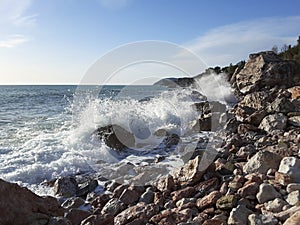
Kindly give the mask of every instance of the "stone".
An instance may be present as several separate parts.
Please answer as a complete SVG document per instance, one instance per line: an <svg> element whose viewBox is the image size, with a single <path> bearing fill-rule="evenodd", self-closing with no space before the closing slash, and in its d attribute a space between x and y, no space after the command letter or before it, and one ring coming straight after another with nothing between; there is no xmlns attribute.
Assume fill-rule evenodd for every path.
<svg viewBox="0 0 300 225"><path fill-rule="evenodd" d="M155 186L158 187L156 188L162 192L169 190L170 191L174 190L175 187L175 183L173 177L170 175L168 175L159 179Z"/></svg>
<svg viewBox="0 0 300 225"><path fill-rule="evenodd" d="M264 117L259 126L259 128L269 133L271 133L274 131L279 130L283 130L286 128L287 122L287 117L282 113L277 113L275 114L271 114Z"/></svg>
<svg viewBox="0 0 300 225"><path fill-rule="evenodd" d="M280 198L281 196L281 194L275 190L275 188L270 184L266 184L264 183L259 186L259 190L256 196L257 199L259 203L264 203L268 201L272 200L276 198Z"/></svg>
<svg viewBox="0 0 300 225"><path fill-rule="evenodd" d="M72 225L80 225L81 221L85 219L90 216L91 216L91 213L90 212L78 209L71 209L66 215L65 217L69 220L71 221Z"/></svg>
<svg viewBox="0 0 300 225"><path fill-rule="evenodd" d="M196 189L193 187L187 187L182 189L181 189L177 191L172 192L171 195L173 201L175 202L179 200L180 199L185 198L189 198L194 196L196 192Z"/></svg>
<svg viewBox="0 0 300 225"><path fill-rule="evenodd" d="M238 129L238 134L245 134L251 132L256 132L256 133L260 132L260 129L257 129L259 128L251 124L239 124Z"/></svg>
<svg viewBox="0 0 300 225"><path fill-rule="evenodd" d="M278 169L282 157L274 153L267 151L259 151L252 157L250 159L243 167L243 171L246 173L254 173L256 172L265 174L269 169Z"/></svg>
<svg viewBox="0 0 300 225"><path fill-rule="evenodd" d="M292 183L288 184L286 189L288 193L290 193L294 191L300 190L300 183Z"/></svg>
<svg viewBox="0 0 300 225"><path fill-rule="evenodd" d="M162 145L165 147L163 148L167 150L175 146L177 146L180 140L180 139L179 135L172 133L173 134L168 134L164 139L162 142Z"/></svg>
<svg viewBox="0 0 300 225"><path fill-rule="evenodd" d="M194 187L198 193L201 195L199 196L203 196L207 193L211 193L209 192L216 190L218 186L219 183L218 178L214 177L208 180L206 180L196 184Z"/></svg>
<svg viewBox="0 0 300 225"><path fill-rule="evenodd" d="M211 192L211 193L207 195L202 198L198 199L196 203L199 210L203 210L204 209L215 205L217 201L221 196L221 193L218 191L215 191Z"/></svg>
<svg viewBox="0 0 300 225"><path fill-rule="evenodd" d="M195 203L196 202L196 198L183 198L181 199L176 202L176 206L179 207L181 207L186 204L191 203Z"/></svg>
<svg viewBox="0 0 300 225"><path fill-rule="evenodd" d="M73 177L61 177L56 180L54 184L54 194L63 197L70 197L75 196L78 189L78 185L76 181Z"/></svg>
<svg viewBox="0 0 300 225"><path fill-rule="evenodd" d="M67 199L64 203L63 201L63 204L61 206L67 209L76 208L77 208L84 204L85 202L82 198L78 197L74 197L72 198Z"/></svg>
<svg viewBox="0 0 300 225"><path fill-rule="evenodd" d="M295 213L299 211L300 211L300 206L294 206L288 209L283 211L276 214L274 214L276 218L280 220L282 222L283 222L293 215Z"/></svg>
<svg viewBox="0 0 300 225"><path fill-rule="evenodd" d="M266 115L269 114L264 110L266 109L261 109L257 111L256 111L246 118L245 121L246 122L255 126L258 127L261 122Z"/></svg>
<svg viewBox="0 0 300 225"><path fill-rule="evenodd" d="M228 225L243 225L247 224L248 216L253 213L252 211L248 209L245 205L238 205L237 207L232 209L231 211L227 223L228 221Z"/></svg>
<svg viewBox="0 0 300 225"><path fill-rule="evenodd" d="M254 153L256 153L256 150L254 145L250 144L247 145L242 147L241 147L236 154L236 156L246 159L247 158L250 156L250 157L253 156Z"/></svg>
<svg viewBox="0 0 300 225"><path fill-rule="evenodd" d="M63 217L52 217L49 221L48 225L72 225L71 220L70 222L67 218Z"/></svg>
<svg viewBox="0 0 300 225"><path fill-rule="evenodd" d="M80 196L85 196L89 193L95 190L95 189L98 185L98 181L96 180L91 180L83 184L79 185L78 189L76 193L76 195L82 197Z"/></svg>
<svg viewBox="0 0 300 225"><path fill-rule="evenodd" d="M291 94L291 98L294 99L292 100L300 98L300 86L295 86L293 87L288 89L288 90Z"/></svg>
<svg viewBox="0 0 300 225"><path fill-rule="evenodd" d="M259 184L255 182L251 182L253 183L249 183L245 185L241 188L238 190L238 194L243 198L249 197L248 198L254 197L254 199L257 193L259 188Z"/></svg>
<svg viewBox="0 0 300 225"><path fill-rule="evenodd" d="M103 208L107 202L111 199L111 196L108 194L103 194L101 195L96 197L91 201L91 205L95 208Z"/></svg>
<svg viewBox="0 0 300 225"><path fill-rule="evenodd" d="M275 181L280 184L285 186L288 185L288 184L293 182L293 180L291 176L291 175L283 173L277 172L276 170L275 175Z"/></svg>
<svg viewBox="0 0 300 225"><path fill-rule="evenodd" d="M216 205L217 209L224 210L228 210L233 208L236 207L237 202L237 198L236 195L225 195L227 196L223 196L217 200Z"/></svg>
<svg viewBox="0 0 300 225"><path fill-rule="evenodd" d="M288 124L289 124L293 126L300 127L300 116L292 116L294 117L289 117L288 120Z"/></svg>
<svg viewBox="0 0 300 225"><path fill-rule="evenodd" d="M280 165L278 171L278 172L291 175L292 181L292 182L299 183L300 183L300 160L295 157L285 157L281 160Z"/></svg>
<svg viewBox="0 0 300 225"><path fill-rule="evenodd" d="M0 179L0 224L33 224L42 225L47 224L51 217L59 217L64 215L65 210L60 206L55 198L51 197L41 197L35 194L26 188L18 186L17 184L10 183Z"/></svg>
<svg viewBox="0 0 300 225"><path fill-rule="evenodd" d="M297 204L300 204L300 192L299 190L295 190L297 191L294 191L288 194L287 198L286 199L287 203L288 203L293 206Z"/></svg>
<svg viewBox="0 0 300 225"><path fill-rule="evenodd" d="M109 200L103 208L101 212L103 214L110 214L114 216L116 215L125 209L126 207L124 203L118 199L114 198L110 199L112 200Z"/></svg>
<svg viewBox="0 0 300 225"><path fill-rule="evenodd" d="M138 201L140 197L139 193L136 192L136 191L129 187L130 188L125 189L121 195L120 194L119 200L121 200L124 204L129 205Z"/></svg>
<svg viewBox="0 0 300 225"><path fill-rule="evenodd" d="M141 196L139 200L141 202L145 202L143 203L148 204L153 203L154 199L154 192L152 190L148 188Z"/></svg>
<svg viewBox="0 0 300 225"><path fill-rule="evenodd" d="M122 127L118 125L114 124L110 125L98 128L94 133L95 134L102 140L104 141L107 146L118 151L122 151L126 149L134 147L135 143L135 139L134 135Z"/></svg>
<svg viewBox="0 0 300 225"><path fill-rule="evenodd" d="M299 225L300 223L300 211L299 211L295 213L291 216L291 217L286 220L283 225Z"/></svg>
<svg viewBox="0 0 300 225"><path fill-rule="evenodd" d="M278 220L273 216L275 215L265 215L259 214L261 215L252 214L248 216L248 224L251 225L276 225L278 224Z"/></svg>
<svg viewBox="0 0 300 225"><path fill-rule="evenodd" d="M112 215L108 214L105 214L101 215L92 215L88 217L84 220L82 221L80 225L114 225L114 217Z"/></svg>
<svg viewBox="0 0 300 225"><path fill-rule="evenodd" d="M282 199L280 198L275 198L274 200L266 202L264 204L265 209L268 211L275 213L281 212L284 206L288 204Z"/></svg>
<svg viewBox="0 0 300 225"><path fill-rule="evenodd" d="M154 204L150 204L138 203L137 205L130 207L126 209L119 214L114 218L114 224L116 225L135 224L139 224L137 223L131 223L134 221L140 221L139 225L140 224L146 224L152 216L153 216L159 212L159 208L158 206Z"/></svg>
<svg viewBox="0 0 300 225"><path fill-rule="evenodd" d="M288 98L284 97L277 97L269 104L266 110L270 113L278 112L283 113L293 112L295 109L294 105L290 102Z"/></svg>

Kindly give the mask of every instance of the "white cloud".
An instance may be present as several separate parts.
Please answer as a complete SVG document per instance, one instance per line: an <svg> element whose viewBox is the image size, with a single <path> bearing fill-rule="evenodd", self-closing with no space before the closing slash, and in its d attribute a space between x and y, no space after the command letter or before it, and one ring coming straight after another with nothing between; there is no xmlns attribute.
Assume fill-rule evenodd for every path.
<svg viewBox="0 0 300 225"><path fill-rule="evenodd" d="M98 0L102 6L110 9L118 9L126 7L131 1L132 0Z"/></svg>
<svg viewBox="0 0 300 225"><path fill-rule="evenodd" d="M216 28L209 31L196 39L185 44L185 46L196 53L207 65L212 66L220 65L221 66L247 59L249 54L258 51L269 50L276 44L279 48L285 44L295 44L299 34L300 20L300 16L295 17L275 18L266 18L232 24Z"/></svg>
<svg viewBox="0 0 300 225"><path fill-rule="evenodd" d="M9 36L7 39L3 40L0 40L0 48L12 48L22 44L28 41L28 40L25 36L21 35L13 35Z"/></svg>

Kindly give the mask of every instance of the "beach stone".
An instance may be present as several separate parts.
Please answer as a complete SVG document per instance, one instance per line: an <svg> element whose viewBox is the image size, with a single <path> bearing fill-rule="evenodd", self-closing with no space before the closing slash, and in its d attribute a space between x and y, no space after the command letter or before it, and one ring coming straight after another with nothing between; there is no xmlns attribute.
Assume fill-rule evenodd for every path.
<svg viewBox="0 0 300 225"><path fill-rule="evenodd" d="M85 202L82 198L78 197L74 197L72 198L67 199L64 203L63 201L63 204L61 206L67 209L76 208L77 208L84 204Z"/></svg>
<svg viewBox="0 0 300 225"><path fill-rule="evenodd" d="M289 100L288 98L284 97L276 97L270 104L269 106L268 104L267 111L270 113L278 112L283 113L293 112L295 107L294 106Z"/></svg>
<svg viewBox="0 0 300 225"><path fill-rule="evenodd" d="M280 184L284 186L286 186L291 183L293 182L293 180L290 174L282 173L276 171L275 174L275 181Z"/></svg>
<svg viewBox="0 0 300 225"><path fill-rule="evenodd" d="M299 211L295 213L291 216L291 217L286 220L283 225L299 225L300 223L300 211Z"/></svg>
<svg viewBox="0 0 300 225"><path fill-rule="evenodd" d="M300 127L300 116L292 116L294 117L289 117L288 119L288 123L293 126Z"/></svg>
<svg viewBox="0 0 300 225"><path fill-rule="evenodd" d="M281 194L275 190L275 188L270 184L266 184L264 183L259 186L259 190L256 196L257 199L259 203L264 203L268 201L273 200L273 199L281 197Z"/></svg>
<svg viewBox="0 0 300 225"><path fill-rule="evenodd" d="M228 196L223 196L217 200L216 205L217 209L226 210L232 209L232 208L236 207L237 202L237 198L236 195L226 195Z"/></svg>
<svg viewBox="0 0 300 225"><path fill-rule="evenodd" d="M98 181L93 179L94 180L91 180L83 184L79 185L78 189L76 193L77 196L82 197L80 196L85 196L89 193L95 190L95 189L98 185Z"/></svg>
<svg viewBox="0 0 300 225"><path fill-rule="evenodd" d="M128 208L123 211L117 215L114 219L114 224L116 225L135 224L146 224L152 216L153 216L159 212L159 208L157 205L153 204L138 203L137 205ZM135 223L132 222L134 221Z"/></svg>
<svg viewBox="0 0 300 225"><path fill-rule="evenodd" d="M139 200L141 202L145 202L143 203L148 204L153 203L154 199L154 193L149 187L141 196Z"/></svg>
<svg viewBox="0 0 300 225"><path fill-rule="evenodd" d="M286 189L288 193L290 193L294 191L300 190L300 183L292 183L288 184Z"/></svg>
<svg viewBox="0 0 300 225"><path fill-rule="evenodd" d="M276 225L278 224L278 220L273 216L275 215L265 215L259 214L261 215L254 214L252 214L248 216L248 224L251 225Z"/></svg>
<svg viewBox="0 0 300 225"><path fill-rule="evenodd" d="M274 214L276 218L282 222L283 222L293 215L295 213L299 211L300 211L300 206L294 206L290 208L281 212Z"/></svg>
<svg viewBox="0 0 300 225"><path fill-rule="evenodd" d="M49 221L48 225L72 225L71 221L64 217L52 217Z"/></svg>
<svg viewBox="0 0 300 225"><path fill-rule="evenodd" d="M135 143L135 139L134 135L122 127L118 125L114 124L110 125L108 125L103 127L97 128L97 130L93 133L95 134L102 140L104 141L107 146L118 151L122 151L128 148L130 148L134 147Z"/></svg>
<svg viewBox="0 0 300 225"><path fill-rule="evenodd" d="M194 188L197 190L200 195L200 196L204 196L205 194L215 190L217 189L219 183L218 178L214 177L213 178L203 181L199 183L195 184Z"/></svg>
<svg viewBox="0 0 300 225"><path fill-rule="evenodd" d="M288 204L282 199L280 198L275 198L274 200L266 202L264 204L265 209L268 211L275 213L281 212L284 206Z"/></svg>
<svg viewBox="0 0 300 225"><path fill-rule="evenodd" d="M221 196L221 193L218 191L214 191L209 194L205 196L204 197L197 200L197 203L196 203L199 210L203 210L204 209L215 205L217 201Z"/></svg>
<svg viewBox="0 0 300 225"><path fill-rule="evenodd" d="M140 197L140 194L136 191L133 189L132 190L129 186L129 188L125 189L121 195L120 194L119 200L121 200L124 204L128 205L134 203L138 201Z"/></svg>
<svg viewBox="0 0 300 225"><path fill-rule="evenodd" d="M58 217L63 216L65 211L58 203L56 198L50 197L41 197L35 194L26 188L25 187L21 187L16 184L7 182L1 179L0 180L0 224L35 224L42 225L47 224L51 217Z"/></svg>
<svg viewBox="0 0 300 225"><path fill-rule="evenodd" d="M125 204L120 200L116 198L113 198L107 202L103 208L101 212L103 214L110 214L114 216L121 212L122 211L126 208Z"/></svg>
<svg viewBox="0 0 300 225"><path fill-rule="evenodd" d="M101 215L92 215L83 220L80 225L114 225L114 217L110 214L103 214Z"/></svg>
<svg viewBox="0 0 300 225"><path fill-rule="evenodd" d="M177 191L172 192L171 195L173 201L175 202L179 200L180 199L185 198L189 198L194 196L196 192L196 189L193 187L187 187L182 189L181 189Z"/></svg>
<svg viewBox="0 0 300 225"><path fill-rule="evenodd" d="M179 207L181 207L186 204L191 203L195 203L197 199L195 198L183 198L181 199L176 202L176 206Z"/></svg>
<svg viewBox="0 0 300 225"><path fill-rule="evenodd" d="M162 192L169 190L170 191L174 190L175 186L175 184L174 180L172 176L168 174L168 175L163 177L159 179L157 183L155 184L156 188Z"/></svg>
<svg viewBox="0 0 300 225"><path fill-rule="evenodd" d="M259 128L266 131L266 132L270 133L276 130L284 130L286 127L287 121L287 117L282 113L277 113L275 114L267 115L261 122L259 126Z"/></svg>
<svg viewBox="0 0 300 225"><path fill-rule="evenodd" d="M90 212L78 209L71 209L66 215L65 217L70 221L71 221L72 225L80 225L81 221L90 216L91 214Z"/></svg>
<svg viewBox="0 0 300 225"><path fill-rule="evenodd" d="M56 180L54 184L54 191L55 195L57 195L63 197L70 197L75 196L78 189L78 185L76 181L73 177L61 177Z"/></svg>
<svg viewBox="0 0 300 225"><path fill-rule="evenodd" d="M251 182L253 183L249 183L245 185L241 188L238 190L238 194L243 198L247 198L246 197L250 198L256 196L257 192L258 192L259 184L255 182Z"/></svg>
<svg viewBox="0 0 300 225"><path fill-rule="evenodd" d="M243 225L247 224L248 216L253 213L252 211L248 209L245 205L238 205L237 207L232 209L229 216L228 221L228 225Z"/></svg>
<svg viewBox="0 0 300 225"><path fill-rule="evenodd" d="M256 172L264 174L270 169L278 169L278 167L282 158L282 157L274 153L267 151L263 150L258 152L252 157L248 161L243 167L243 171L248 174L250 173L254 173Z"/></svg>
<svg viewBox="0 0 300 225"><path fill-rule="evenodd" d="M278 172L291 175L292 181L292 182L299 183L300 183L300 160L295 157L285 157L281 160L280 165L278 171Z"/></svg>
<svg viewBox="0 0 300 225"><path fill-rule="evenodd" d="M295 190L297 191L294 191L288 194L288 195L286 199L286 200L289 204L293 206L300 203L300 192L299 190Z"/></svg>

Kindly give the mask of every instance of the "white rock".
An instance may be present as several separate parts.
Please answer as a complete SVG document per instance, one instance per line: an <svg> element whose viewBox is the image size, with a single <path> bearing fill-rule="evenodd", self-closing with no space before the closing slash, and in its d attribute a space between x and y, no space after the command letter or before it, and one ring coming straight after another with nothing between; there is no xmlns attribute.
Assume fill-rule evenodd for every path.
<svg viewBox="0 0 300 225"><path fill-rule="evenodd" d="M300 183L292 183L288 184L286 189L288 193L290 193L297 190L300 190Z"/></svg>
<svg viewBox="0 0 300 225"><path fill-rule="evenodd" d="M294 191L290 193L289 194L286 199L286 200L289 204L293 206L294 205L295 205L300 202L300 191L298 190L296 191Z"/></svg>
<svg viewBox="0 0 300 225"><path fill-rule="evenodd" d="M278 172L290 175L294 183L300 183L300 160L295 157L285 157L281 160Z"/></svg>
<svg viewBox="0 0 300 225"><path fill-rule="evenodd" d="M273 186L272 185L263 183L259 187L259 191L256 196L259 203L264 203L268 201L272 200L276 198L280 198L281 196L281 194L277 192Z"/></svg>
<svg viewBox="0 0 300 225"><path fill-rule="evenodd" d="M245 205L239 205L235 208L233 208L228 219L228 225L243 225L247 224L248 216L253 213L252 211L248 209Z"/></svg>
<svg viewBox="0 0 300 225"><path fill-rule="evenodd" d="M277 114L272 114L265 117L261 122L259 126L259 128L264 130L269 133L270 133L276 130L284 130L286 127L287 121L287 117L282 113L275 113Z"/></svg>

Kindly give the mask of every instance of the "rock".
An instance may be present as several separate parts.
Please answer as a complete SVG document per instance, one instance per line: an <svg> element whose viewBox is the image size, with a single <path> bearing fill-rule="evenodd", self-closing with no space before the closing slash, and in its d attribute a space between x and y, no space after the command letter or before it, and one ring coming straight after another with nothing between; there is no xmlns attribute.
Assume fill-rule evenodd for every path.
<svg viewBox="0 0 300 225"><path fill-rule="evenodd" d="M238 88L240 92L244 94L255 91L260 90L264 88L268 89L277 85L284 85L289 88L295 84L294 74L297 70L297 66L295 62L287 61L282 60L279 56L274 53L270 51L268 52L262 52L255 54L251 54L243 69L236 75L236 83Z"/></svg>
<svg viewBox="0 0 300 225"><path fill-rule="evenodd" d="M207 150L203 155L204 156L198 156L194 158L196 159L189 160L181 169L177 175L176 173L176 179L180 185L184 186L185 185L191 185L201 180L202 177L209 165L212 163L215 156L213 152L209 152L208 154Z"/></svg>
<svg viewBox="0 0 300 225"><path fill-rule="evenodd" d="M114 222L115 225L136 224L146 224L152 216L153 216L159 212L159 208L158 206L154 204L150 204L138 203L137 205L130 207L126 209L115 217ZM132 223L134 221L137 223Z"/></svg>
<svg viewBox="0 0 300 225"><path fill-rule="evenodd" d="M169 190L170 191L174 190L175 186L175 183L173 177L170 175L166 175L168 176L165 176L159 179L155 185L159 191L160 190L162 192Z"/></svg>
<svg viewBox="0 0 300 225"><path fill-rule="evenodd" d="M291 94L291 98L294 99L292 100L300 98L300 86L295 86L293 87L288 89L288 90Z"/></svg>
<svg viewBox="0 0 300 225"><path fill-rule="evenodd" d="M256 153L256 149L254 145L252 144L248 144L248 145L241 147L236 154L236 156L246 159L247 158L253 156L254 153Z"/></svg>
<svg viewBox="0 0 300 225"><path fill-rule="evenodd" d="M90 216L91 216L91 213L83 210L77 209L71 209L66 215L65 217L72 222L72 225L80 225L81 221Z"/></svg>
<svg viewBox="0 0 300 225"><path fill-rule="evenodd" d="M91 201L91 205L95 208L100 208L102 209L111 198L112 197L108 194L103 194L101 195L96 197Z"/></svg>
<svg viewBox="0 0 300 225"><path fill-rule="evenodd" d="M195 110L200 112L205 115L213 112L225 112L226 110L226 105L216 101L212 101L208 102L209 101L204 101L202 102L197 102L192 105L192 106Z"/></svg>
<svg viewBox="0 0 300 225"><path fill-rule="evenodd" d="M180 199L185 198L189 198L194 196L196 192L196 189L193 187L187 187L182 189L181 189L177 191L172 192L171 195L173 201L175 202L179 200Z"/></svg>
<svg viewBox="0 0 300 225"><path fill-rule="evenodd" d="M299 211L295 213L291 216L291 217L287 219L283 225L299 225L300 223L300 211Z"/></svg>
<svg viewBox="0 0 300 225"><path fill-rule="evenodd" d="M218 191L214 191L212 192L206 196L202 198L197 200L197 203L196 203L199 210L203 210L204 209L215 205L217 201L221 196L221 193Z"/></svg>
<svg viewBox="0 0 300 225"><path fill-rule="evenodd" d="M287 121L287 117L282 113L275 113L277 114L272 114L265 117L264 118L261 122L259 126L259 128L266 131L266 132L271 133L276 130L284 130L286 127Z"/></svg>
<svg viewBox="0 0 300 225"><path fill-rule="evenodd" d="M224 160L220 160L222 159L220 158L218 159L214 162L215 166L216 169L215 169L219 174L223 175L227 175L232 174L235 168L235 166L232 162Z"/></svg>
<svg viewBox="0 0 300 225"><path fill-rule="evenodd" d="M154 199L154 193L149 187L141 196L139 201L141 202L145 202L143 203L148 204L153 203Z"/></svg>
<svg viewBox="0 0 300 225"><path fill-rule="evenodd" d="M217 200L216 205L217 209L224 210L228 210L233 208L236 207L237 202L237 198L236 195L227 195L222 197Z"/></svg>
<svg viewBox="0 0 300 225"><path fill-rule="evenodd" d="M280 184L285 186L288 185L288 184L293 182L292 177L291 179L291 175L283 173L277 172L276 170L275 175L275 181Z"/></svg>
<svg viewBox="0 0 300 225"><path fill-rule="evenodd" d="M297 191L294 191L288 194L288 195L286 199L286 200L289 204L293 206L300 203L300 192L299 190L295 190Z"/></svg>
<svg viewBox="0 0 300 225"><path fill-rule="evenodd" d="M208 180L204 181L203 181L195 185L194 187L201 197L208 193L209 193L217 189L219 183L218 178L214 177Z"/></svg>
<svg viewBox="0 0 300 225"><path fill-rule="evenodd" d="M248 216L248 224L251 225L276 225L278 224L278 220L273 216L275 215L260 215L252 214Z"/></svg>
<svg viewBox="0 0 300 225"><path fill-rule="evenodd" d="M284 97L277 97L268 105L267 109L266 109L268 113L272 113L277 112L284 113L293 112L295 108L293 104L289 100L288 98Z"/></svg>
<svg viewBox="0 0 300 225"><path fill-rule="evenodd" d="M288 118L288 123L293 126L300 127L300 116L295 116Z"/></svg>
<svg viewBox="0 0 300 225"><path fill-rule="evenodd" d="M82 198L78 197L72 197L74 198L70 198L65 201L62 205L62 207L67 208L65 209L77 208L84 204L85 202Z"/></svg>
<svg viewBox="0 0 300 225"><path fill-rule="evenodd" d="M246 197L250 198L256 196L257 193L259 188L259 184L255 182L251 182L253 183L249 183L244 186L238 190L238 194L243 198L247 198Z"/></svg>
<svg viewBox="0 0 300 225"><path fill-rule="evenodd" d="M278 171L278 172L291 175L292 181L292 182L299 183L300 183L300 160L295 157L285 157L281 160L280 165Z"/></svg>
<svg viewBox="0 0 300 225"><path fill-rule="evenodd" d="M284 206L288 204L283 200L280 198L275 198L274 200L270 201L264 203L264 206L268 212L269 211L275 213L281 212Z"/></svg>
<svg viewBox="0 0 300 225"><path fill-rule="evenodd" d="M247 219L249 215L253 213L252 211L245 207L247 206L244 205L238 205L237 207L232 209L229 216L228 221L228 225L243 225L247 224Z"/></svg>
<svg viewBox="0 0 300 225"><path fill-rule="evenodd" d="M275 215L276 218L283 222L283 221L287 220L287 218L291 217L293 214L299 211L300 211L300 206L294 206L284 211L280 212L276 214Z"/></svg>
<svg viewBox="0 0 300 225"><path fill-rule="evenodd" d="M105 214L101 215L92 215L87 218L86 219L82 221L80 225L114 225L114 217L112 215L108 214Z"/></svg>
<svg viewBox="0 0 300 225"><path fill-rule="evenodd" d="M252 157L250 159L244 166L243 169L244 172L249 174L250 173L254 173L256 172L265 174L270 168L275 169L277 169L282 158L282 157L274 153L272 153L268 151L260 151L257 153Z"/></svg>
<svg viewBox="0 0 300 225"><path fill-rule="evenodd" d="M79 185L79 187L76 193L77 196L84 196L88 194L90 192L94 191L95 189L98 185L98 181L96 180L91 180L81 185Z"/></svg>
<svg viewBox="0 0 300 225"><path fill-rule="evenodd" d="M54 191L55 195L61 196L64 197L71 197L76 195L78 189L78 185L76 181L73 177L61 177L56 180L54 184Z"/></svg>
<svg viewBox="0 0 300 225"><path fill-rule="evenodd" d="M288 193L290 193L294 191L300 190L300 183L292 183L288 184L286 189Z"/></svg>
<svg viewBox="0 0 300 225"><path fill-rule="evenodd" d="M125 129L118 125L112 124L114 125L109 125L102 127L98 128L94 133L98 135L100 139L104 141L107 146L116 150L119 151L125 150L125 149L134 147L135 143L135 139L134 135Z"/></svg>
<svg viewBox="0 0 300 225"><path fill-rule="evenodd" d="M264 203L268 201L272 200L276 198L280 198L281 196L281 194L276 191L274 187L270 184L266 184L264 183L259 186L259 190L256 196L259 203Z"/></svg>
<svg viewBox="0 0 300 225"><path fill-rule="evenodd" d="M121 200L124 204L129 205L138 201L140 197L139 193L138 193L133 189L130 187L126 189L125 189L119 198L119 200Z"/></svg>
<svg viewBox="0 0 300 225"><path fill-rule="evenodd" d="M124 203L118 199L114 198L110 199L112 200L109 200L103 208L101 212L103 214L109 214L114 216L116 215L125 209L126 207Z"/></svg>
<svg viewBox="0 0 300 225"><path fill-rule="evenodd" d="M71 220L70 222L67 218L63 217L52 217L49 221L48 225L72 225Z"/></svg>
<svg viewBox="0 0 300 225"><path fill-rule="evenodd" d="M178 144L180 140L180 139L179 135L172 133L174 134L168 134L162 142L162 145L163 143L165 149L168 150L168 149L178 145Z"/></svg>
<svg viewBox="0 0 300 225"><path fill-rule="evenodd" d="M121 185L116 188L115 189L113 193L113 197L115 198L119 198L121 194L122 194L124 190L128 188L130 186L127 184L123 184Z"/></svg>
<svg viewBox="0 0 300 225"><path fill-rule="evenodd" d="M64 215L64 209L60 207L56 199L52 197L41 197L33 193L26 188L22 188L16 184L10 183L0 179L0 224L28 224L47 225L51 217L59 217Z"/></svg>

